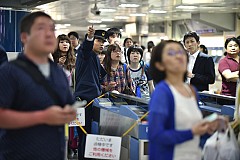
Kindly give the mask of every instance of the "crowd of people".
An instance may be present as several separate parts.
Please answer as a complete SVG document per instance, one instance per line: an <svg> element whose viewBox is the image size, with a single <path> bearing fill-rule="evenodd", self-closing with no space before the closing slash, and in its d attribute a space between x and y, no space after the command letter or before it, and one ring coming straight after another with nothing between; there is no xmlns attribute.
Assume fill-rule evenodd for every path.
<svg viewBox="0 0 240 160"><path fill-rule="evenodd" d="M195 32L189 32L184 35L182 43L172 40L163 41L155 46L153 42L149 40L146 51L129 37L124 40L123 45L121 45L122 34L118 28L111 28L107 30L95 30L91 25L87 30L83 42L80 41L78 33L73 31L67 35L63 34L56 38L54 32L55 28L54 21L50 16L43 12L34 12L24 17L20 24L21 40L24 46L23 54L19 54L15 63L11 62L1 65L0 73L0 159L4 160L56 159L60 160L64 158L64 124L74 120L76 116L75 110L70 107L75 101L85 100L89 102L104 93L111 91L132 95L150 100L149 105L150 114L148 118L149 126L149 151L151 160L157 160L160 156L164 159L202 159L199 144L200 136L215 131L218 127L218 123L207 123L202 120L203 116L198 107L197 91L209 91L209 85L215 83L215 70L214 63L205 46L200 46L200 36ZM240 43L238 39L234 37L225 41L226 56L220 60L218 69L222 79L222 95L235 96L237 84L239 77L239 51ZM78 159L83 160L86 140L86 134L77 126L78 138ZM90 105L85 111L85 130L91 134L91 124L93 117L93 109ZM38 72L44 77L44 82L38 82L36 76L16 64L21 63ZM3 61L8 61L4 55ZM46 90L46 85L51 88ZM1 46L0 52L4 52Z"/></svg>

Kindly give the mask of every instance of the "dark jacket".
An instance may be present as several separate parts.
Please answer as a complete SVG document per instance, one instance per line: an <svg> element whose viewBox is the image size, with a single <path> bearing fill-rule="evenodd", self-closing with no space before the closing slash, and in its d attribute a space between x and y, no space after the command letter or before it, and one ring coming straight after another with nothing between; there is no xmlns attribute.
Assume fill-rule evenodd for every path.
<svg viewBox="0 0 240 160"><path fill-rule="evenodd" d="M84 42L78 50L78 53L76 63L76 83L74 96L76 97L80 97L82 99L87 99L85 100L90 101L93 99L97 97L101 94L101 80L106 74L105 70L103 68L100 63L99 59L97 55L93 50L92 52L94 41L89 41L85 38Z"/></svg>
<svg viewBox="0 0 240 160"><path fill-rule="evenodd" d="M198 91L209 90L209 84L213 84L215 81L215 70L214 63L212 57L209 56L201 52L200 51L195 62L192 73L195 74L194 78L191 79L190 84L194 85L198 90Z"/></svg>
<svg viewBox="0 0 240 160"><path fill-rule="evenodd" d="M7 55L5 50L1 44L0 46L0 65L4 64L3 63L8 61Z"/></svg>

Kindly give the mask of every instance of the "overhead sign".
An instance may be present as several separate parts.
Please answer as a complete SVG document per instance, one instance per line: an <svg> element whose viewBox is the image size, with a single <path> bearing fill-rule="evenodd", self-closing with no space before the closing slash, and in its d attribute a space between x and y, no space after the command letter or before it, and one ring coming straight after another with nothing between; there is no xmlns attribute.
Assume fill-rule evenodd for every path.
<svg viewBox="0 0 240 160"><path fill-rule="evenodd" d="M120 159L121 143L121 137L110 136L96 135L91 134L87 134L85 150L85 158L104 159L111 159L118 160Z"/></svg>
<svg viewBox="0 0 240 160"><path fill-rule="evenodd" d="M76 117L77 121L79 122L81 126L85 126L85 108L77 108ZM69 124L69 127L78 126L79 126L75 120L73 122L72 120Z"/></svg>

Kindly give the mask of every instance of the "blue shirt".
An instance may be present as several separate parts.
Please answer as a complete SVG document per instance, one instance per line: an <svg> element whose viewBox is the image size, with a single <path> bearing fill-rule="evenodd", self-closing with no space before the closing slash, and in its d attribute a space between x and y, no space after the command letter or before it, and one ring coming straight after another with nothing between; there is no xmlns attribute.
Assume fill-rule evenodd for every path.
<svg viewBox="0 0 240 160"><path fill-rule="evenodd" d="M47 160L59 160L64 159L65 142L64 135L64 126L51 126L42 124L31 127L24 128L18 129L0 129L0 159L3 160ZM0 67L0 107L17 111L21 111L25 112L43 110L55 104L54 102L45 89L34 81L32 79L27 73L20 68L11 63L7 63ZM50 76L48 79L48 81L53 88L59 95L61 98L61 106L73 103L73 99L68 86L68 82L66 77L62 69L55 64L49 60L50 66ZM17 58L21 58L27 61L30 61L23 55L21 55Z"/></svg>
<svg viewBox="0 0 240 160"><path fill-rule="evenodd" d="M174 98L172 93L168 85L164 80L156 85L155 91L153 92L149 105L150 112L148 117L149 127L149 160L171 160L173 159L174 147L176 144L179 144L192 139L193 137L191 130L182 130L180 131L175 129L175 118L174 114L175 110Z"/></svg>
<svg viewBox="0 0 240 160"><path fill-rule="evenodd" d="M106 72L103 68L100 63L100 61L96 53L92 50L93 48L94 41L88 41L85 37L85 40L79 49L78 52L76 63L76 83L74 96L76 97L80 97L81 99L85 99L88 101L90 101L95 98L101 95L101 81L106 74Z"/></svg>

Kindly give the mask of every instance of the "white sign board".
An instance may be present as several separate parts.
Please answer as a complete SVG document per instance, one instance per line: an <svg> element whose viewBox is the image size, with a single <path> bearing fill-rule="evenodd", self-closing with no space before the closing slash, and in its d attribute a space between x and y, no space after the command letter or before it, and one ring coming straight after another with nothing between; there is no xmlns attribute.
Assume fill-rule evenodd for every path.
<svg viewBox="0 0 240 160"><path fill-rule="evenodd" d="M121 143L121 137L110 136L96 135L91 134L87 134L85 150L85 158L104 159L111 159L118 160L120 159Z"/></svg>
<svg viewBox="0 0 240 160"><path fill-rule="evenodd" d="M77 108L76 118L80 123L81 126L85 126L85 108ZM79 126L75 120L69 123L69 127L78 126Z"/></svg>

